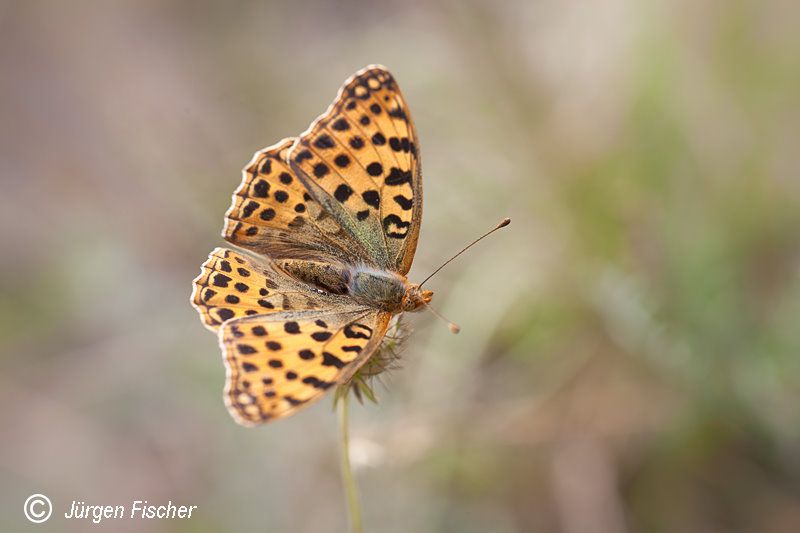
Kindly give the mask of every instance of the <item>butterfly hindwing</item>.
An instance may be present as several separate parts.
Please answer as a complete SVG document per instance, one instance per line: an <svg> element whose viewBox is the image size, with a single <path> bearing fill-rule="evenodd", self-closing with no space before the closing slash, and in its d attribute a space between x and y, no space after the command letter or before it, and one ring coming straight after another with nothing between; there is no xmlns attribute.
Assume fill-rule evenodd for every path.
<svg viewBox="0 0 800 533"><path fill-rule="evenodd" d="M192 304L198 310L205 326L216 332L224 321L236 318L293 310L330 308L340 302L331 296L309 290L307 286L294 280L275 268L272 262L266 259L260 260L241 253L223 248L216 248L202 265L200 274L194 281Z"/></svg>
<svg viewBox="0 0 800 533"><path fill-rule="evenodd" d="M422 190L417 136L407 105L393 77L383 66L370 66L357 73L345 83L326 113L319 117L300 137L289 152L289 163L314 198L337 219L340 225L362 242L368 254L380 267L406 274L410 268L416 247L422 212Z"/></svg>
<svg viewBox="0 0 800 533"><path fill-rule="evenodd" d="M319 398L330 388L349 379L379 346L387 328L391 314L373 310L351 309L334 312L304 311L289 311L260 316L247 317L226 322L219 331L219 338L227 370L225 400L230 412L237 421L245 425L252 425L287 416Z"/></svg>

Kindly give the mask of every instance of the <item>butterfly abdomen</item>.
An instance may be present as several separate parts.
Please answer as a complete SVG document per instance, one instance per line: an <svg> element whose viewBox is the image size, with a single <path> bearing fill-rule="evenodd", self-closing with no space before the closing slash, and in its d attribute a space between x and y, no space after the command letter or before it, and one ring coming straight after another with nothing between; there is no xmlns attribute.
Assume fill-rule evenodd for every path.
<svg viewBox="0 0 800 533"><path fill-rule="evenodd" d="M313 288L324 293L338 295L347 295L360 304L385 311L396 312L401 311L403 298L406 291L405 279L393 272L380 270L365 266L356 267L317 261L293 259L285 259L275 262L279 267L292 277L309 285Z"/></svg>
<svg viewBox="0 0 800 533"><path fill-rule="evenodd" d="M348 271L349 276L348 287L348 292L353 299L367 306L390 312L399 312L402 307L403 297L406 291L406 284L404 279L394 272L373 269L368 267L351 267Z"/></svg>
<svg viewBox="0 0 800 533"><path fill-rule="evenodd" d="M348 288L347 284L349 276L347 268L341 265L324 262L295 259L286 259L277 261L278 266L293 278L306 283L319 291L329 294L343 295L348 293Z"/></svg>

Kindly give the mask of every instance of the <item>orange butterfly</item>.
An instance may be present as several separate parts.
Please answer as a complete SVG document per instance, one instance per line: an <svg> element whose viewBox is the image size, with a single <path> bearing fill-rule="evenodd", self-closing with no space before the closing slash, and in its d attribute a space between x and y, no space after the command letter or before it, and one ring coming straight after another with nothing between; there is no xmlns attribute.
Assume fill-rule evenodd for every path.
<svg viewBox="0 0 800 533"><path fill-rule="evenodd" d="M422 190L418 140L408 107L392 75L384 67L371 65L348 79L327 111L299 136L285 139L256 153L245 169L226 216L223 238L246 251L217 248L210 254L194 284L191 301L207 328L217 333L227 369L226 406L240 424L252 425L288 416L321 397L332 386L347 383L381 345L393 315L426 307L433 293L406 279L415 253L422 215Z"/></svg>

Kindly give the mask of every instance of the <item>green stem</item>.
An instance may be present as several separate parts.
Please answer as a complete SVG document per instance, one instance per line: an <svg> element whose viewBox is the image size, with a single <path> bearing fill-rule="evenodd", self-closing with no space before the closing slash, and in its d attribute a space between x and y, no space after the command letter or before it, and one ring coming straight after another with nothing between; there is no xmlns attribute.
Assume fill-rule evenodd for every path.
<svg viewBox="0 0 800 533"><path fill-rule="evenodd" d="M340 464L343 486L346 497L351 529L352 533L363 533L360 507L358 493L350 462L348 419L350 390L348 390L340 399L338 403L338 415L340 439Z"/></svg>

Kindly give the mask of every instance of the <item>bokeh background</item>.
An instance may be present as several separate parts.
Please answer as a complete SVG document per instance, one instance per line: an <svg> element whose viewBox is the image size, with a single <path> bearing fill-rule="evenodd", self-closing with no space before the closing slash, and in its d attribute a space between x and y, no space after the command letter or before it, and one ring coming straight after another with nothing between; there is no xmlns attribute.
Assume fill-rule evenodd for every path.
<svg viewBox="0 0 800 533"><path fill-rule="evenodd" d="M188 303L192 280L210 249L221 244L222 217L245 164L255 150L302 130L328 105L343 79L368 63L384 63L394 72L409 102L421 137L427 205L412 279L420 279L460 246L506 215L514 222L435 278L436 306L464 329L458 337L427 315L415 315L401 365L378 390L382 402L352 410L353 453L368 532L800 532L800 63L799 6L795 1L689 0L356 2L223 2L185 1L3 2L0 6L0 298L0 530L28 530L20 509L27 495L42 491L55 502L55 515L39 531L86 531L93 526L60 518L72 500L128 506L133 499L199 505L191 521L109 521L113 531L345 531L346 517L338 471L336 421L328 399L290 419L254 430L234 425L222 404L223 369L216 343Z"/></svg>

